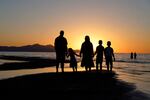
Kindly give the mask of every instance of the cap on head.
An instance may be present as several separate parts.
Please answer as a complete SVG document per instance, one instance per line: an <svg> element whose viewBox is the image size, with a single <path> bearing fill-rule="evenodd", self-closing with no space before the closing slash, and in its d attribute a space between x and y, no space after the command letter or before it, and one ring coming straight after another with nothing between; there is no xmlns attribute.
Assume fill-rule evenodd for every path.
<svg viewBox="0 0 150 100"><path fill-rule="evenodd" d="M109 42L108 40L107 45L110 46L111 44L110 40Z"/></svg>

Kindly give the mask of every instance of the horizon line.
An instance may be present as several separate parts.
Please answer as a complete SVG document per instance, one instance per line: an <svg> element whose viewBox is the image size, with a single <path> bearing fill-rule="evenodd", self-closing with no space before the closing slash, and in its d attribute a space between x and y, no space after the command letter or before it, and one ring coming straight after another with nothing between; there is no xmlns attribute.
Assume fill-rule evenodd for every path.
<svg viewBox="0 0 150 100"><path fill-rule="evenodd" d="M19 47L33 45L37 45L46 46L50 45L54 47L54 45L49 43L50 44L46 44L36 43L32 43L34 44L30 44L18 45L0 45L0 46L13 47ZM150 54L150 52L137 52L135 53L142 54ZM133 51L129 52L114 52L117 53L131 53ZM76 51L80 51L80 49L73 49ZM15 52L13 51L5 51L8 52ZM0 51L1 52L6 52L4 51ZM18 52L22 52L20 51L15 51ZM95 53L95 50L94 51Z"/></svg>

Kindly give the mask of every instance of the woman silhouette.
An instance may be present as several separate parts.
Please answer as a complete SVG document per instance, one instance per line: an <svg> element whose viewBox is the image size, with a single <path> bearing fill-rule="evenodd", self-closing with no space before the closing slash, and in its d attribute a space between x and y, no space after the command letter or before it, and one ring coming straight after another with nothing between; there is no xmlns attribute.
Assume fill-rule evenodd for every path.
<svg viewBox="0 0 150 100"><path fill-rule="evenodd" d="M82 44L80 52L80 57L82 57L81 67L85 67L85 68L87 72L89 68L89 71L91 71L91 67L94 67L93 56L94 58L93 45L90 41L90 40L89 36L85 36L85 42L83 43Z"/></svg>

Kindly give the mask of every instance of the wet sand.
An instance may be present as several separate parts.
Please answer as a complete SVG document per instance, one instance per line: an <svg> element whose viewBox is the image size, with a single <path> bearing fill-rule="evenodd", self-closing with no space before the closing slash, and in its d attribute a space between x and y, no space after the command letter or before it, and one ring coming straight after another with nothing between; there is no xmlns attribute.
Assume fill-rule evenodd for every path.
<svg viewBox="0 0 150 100"><path fill-rule="evenodd" d="M25 96L30 96L28 95L35 96L36 94L36 97L45 95L52 98L58 99L62 99L64 100L70 98L74 100L79 99L86 100L84 99L93 100L125 100L129 99L130 96L126 96L133 91L134 91L135 87L133 84L129 84L118 80L116 78L117 75L113 72L109 72L105 71L97 73L94 69L92 72L83 72L85 71L78 72L72 73L74 72L54 73L50 73L31 75L23 76L4 80L0 80L0 90L3 91L3 90L7 91L8 96L9 95L13 93L13 94Z"/></svg>
<svg viewBox="0 0 150 100"><path fill-rule="evenodd" d="M54 59L48 59L48 58L46 59L38 57L25 57L11 56L0 56L0 59L9 60L20 61L24 61L22 62L17 62L5 63L1 65L0 66L0 71L8 70L12 70L27 69L31 69L42 68L46 67L55 66L56 64L56 60ZM68 62L70 61L66 61L66 63Z"/></svg>

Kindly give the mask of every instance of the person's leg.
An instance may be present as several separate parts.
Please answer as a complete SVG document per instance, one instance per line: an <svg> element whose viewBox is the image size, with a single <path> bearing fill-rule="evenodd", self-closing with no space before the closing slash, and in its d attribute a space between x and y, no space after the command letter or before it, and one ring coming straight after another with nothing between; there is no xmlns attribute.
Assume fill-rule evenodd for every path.
<svg viewBox="0 0 150 100"><path fill-rule="evenodd" d="M77 71L77 62L75 62L75 66L74 66L76 73Z"/></svg>
<svg viewBox="0 0 150 100"><path fill-rule="evenodd" d="M99 62L98 58L96 58L96 70L98 73L98 68Z"/></svg>
<svg viewBox="0 0 150 100"><path fill-rule="evenodd" d="M96 62L96 70L98 73L98 62Z"/></svg>
<svg viewBox="0 0 150 100"><path fill-rule="evenodd" d="M77 73L77 67L76 65L75 70Z"/></svg>
<svg viewBox="0 0 150 100"><path fill-rule="evenodd" d="M59 62L57 60L56 67L56 72L58 72L59 64Z"/></svg>
<svg viewBox="0 0 150 100"><path fill-rule="evenodd" d="M110 60L106 59L107 71L109 71L109 61Z"/></svg>
<svg viewBox="0 0 150 100"><path fill-rule="evenodd" d="M85 69L87 73L88 69L85 65Z"/></svg>
<svg viewBox="0 0 150 100"><path fill-rule="evenodd" d="M58 71L59 67L60 58L58 54L56 54L56 72L60 72Z"/></svg>
<svg viewBox="0 0 150 100"><path fill-rule="evenodd" d="M64 71L64 60L65 59L61 58L61 69L63 73Z"/></svg>
<svg viewBox="0 0 150 100"><path fill-rule="evenodd" d="M63 73L64 71L64 62L61 62L61 67Z"/></svg>
<svg viewBox="0 0 150 100"><path fill-rule="evenodd" d="M64 71L64 66L65 58L65 54L62 54L61 57L61 67L63 73Z"/></svg>
<svg viewBox="0 0 150 100"><path fill-rule="evenodd" d="M78 72L77 66L76 68L76 72Z"/></svg>
<svg viewBox="0 0 150 100"><path fill-rule="evenodd" d="M100 71L102 71L102 69L103 57L101 57L100 64Z"/></svg>
<svg viewBox="0 0 150 100"><path fill-rule="evenodd" d="M91 72L91 67L89 67L89 72Z"/></svg>
<svg viewBox="0 0 150 100"><path fill-rule="evenodd" d="M72 66L73 72L75 72L75 68L73 67Z"/></svg>
<svg viewBox="0 0 150 100"><path fill-rule="evenodd" d="M100 71L102 71L102 62L100 62Z"/></svg>
<svg viewBox="0 0 150 100"><path fill-rule="evenodd" d="M107 64L107 71L109 71L109 64Z"/></svg>
<svg viewBox="0 0 150 100"><path fill-rule="evenodd" d="M111 60L110 65L110 71L112 71L113 66L113 62Z"/></svg>

